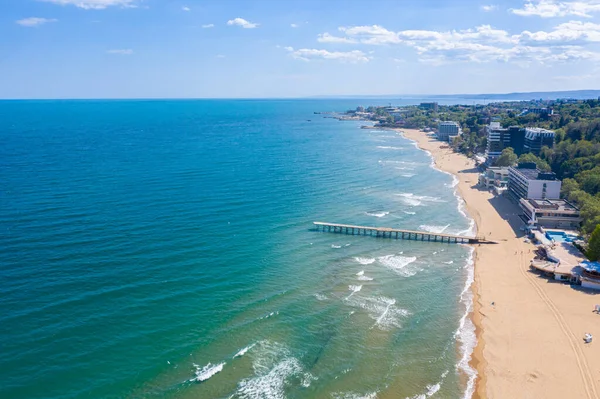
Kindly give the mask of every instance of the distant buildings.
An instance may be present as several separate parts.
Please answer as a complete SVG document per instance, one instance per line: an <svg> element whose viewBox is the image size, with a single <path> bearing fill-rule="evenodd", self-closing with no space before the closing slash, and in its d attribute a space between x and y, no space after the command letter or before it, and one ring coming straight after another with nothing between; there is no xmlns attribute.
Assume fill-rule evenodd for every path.
<svg viewBox="0 0 600 399"><path fill-rule="evenodd" d="M537 169L535 163L522 163L517 167L508 167L508 184L509 192L517 199L559 199L562 182L556 178L556 174L549 172L543 172Z"/></svg>
<svg viewBox="0 0 600 399"><path fill-rule="evenodd" d="M518 127L502 128L499 122L493 122L486 127L487 137L486 158L489 165L493 164L500 155L503 149L511 147L518 156L530 152L537 156L539 155L543 146L553 147L554 143L555 133L549 130L538 128L526 128Z"/></svg>
<svg viewBox="0 0 600 399"><path fill-rule="evenodd" d="M542 115L554 115L554 110L551 108L529 108L531 109L526 109L522 111L521 115L533 114Z"/></svg>
<svg viewBox="0 0 600 399"><path fill-rule="evenodd" d="M438 112L438 103L436 102L429 102L427 103L420 103L419 107L422 109L431 111L436 112Z"/></svg>
<svg viewBox="0 0 600 399"><path fill-rule="evenodd" d="M449 121L445 121L439 123L437 136L439 140L450 142L453 138L458 136L462 134L462 131L459 124L456 122Z"/></svg>

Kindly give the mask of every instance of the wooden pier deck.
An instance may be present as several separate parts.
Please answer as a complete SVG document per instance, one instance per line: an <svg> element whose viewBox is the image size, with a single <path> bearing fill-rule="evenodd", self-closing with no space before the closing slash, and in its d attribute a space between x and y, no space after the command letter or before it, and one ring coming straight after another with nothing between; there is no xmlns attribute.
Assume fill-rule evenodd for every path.
<svg viewBox="0 0 600 399"><path fill-rule="evenodd" d="M374 227L351 225L320 222L313 222L317 231L329 232L352 235L364 235L387 238L413 240L433 242L459 243L468 244L490 244L495 243L482 237L471 237L440 233L436 233L379 227Z"/></svg>

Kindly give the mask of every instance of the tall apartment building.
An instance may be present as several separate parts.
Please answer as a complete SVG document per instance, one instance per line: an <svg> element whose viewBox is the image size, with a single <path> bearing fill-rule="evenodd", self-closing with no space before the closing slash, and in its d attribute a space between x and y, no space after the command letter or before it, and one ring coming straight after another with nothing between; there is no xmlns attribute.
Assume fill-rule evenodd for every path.
<svg viewBox="0 0 600 399"><path fill-rule="evenodd" d="M439 122L437 137L440 140L450 142L453 138L462 134L462 130L457 122L449 121Z"/></svg>
<svg viewBox="0 0 600 399"><path fill-rule="evenodd" d="M547 146L552 148L554 144L555 134L554 132L549 130L538 128L526 128L525 131L524 149L523 152L530 152L536 155L539 155L543 146Z"/></svg>
<svg viewBox="0 0 600 399"><path fill-rule="evenodd" d="M554 143L554 132L549 130L538 128L524 128L518 127L502 128L499 122L493 122L486 127L487 137L486 157L488 164L492 164L500 155L503 149L511 147L519 157L523 153L532 153L539 156L542 146L552 147Z"/></svg>

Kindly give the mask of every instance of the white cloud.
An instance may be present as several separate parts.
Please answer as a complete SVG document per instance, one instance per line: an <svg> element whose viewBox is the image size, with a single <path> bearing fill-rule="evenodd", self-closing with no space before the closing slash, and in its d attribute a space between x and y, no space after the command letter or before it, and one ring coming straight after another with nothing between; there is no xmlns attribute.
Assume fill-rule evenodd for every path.
<svg viewBox="0 0 600 399"><path fill-rule="evenodd" d="M482 5L481 8L482 11L487 12L492 12L497 10L498 8L498 6L496 5Z"/></svg>
<svg viewBox="0 0 600 399"><path fill-rule="evenodd" d="M576 0L572 1L550 0L526 0L526 1L522 8L509 10L516 15L525 16L538 16L543 18L562 17L568 16L570 15L582 17L592 17L591 14L600 12L600 0Z"/></svg>
<svg viewBox="0 0 600 399"><path fill-rule="evenodd" d="M298 24L292 23L291 22L290 27L294 28L298 28L299 26Z"/></svg>
<svg viewBox="0 0 600 399"><path fill-rule="evenodd" d="M243 28L250 29L258 27L260 25L257 23L253 23L239 17L234 19L227 22L227 25L231 26L235 25L240 26Z"/></svg>
<svg viewBox="0 0 600 399"><path fill-rule="evenodd" d="M217 56L216 54L216 58L225 58L226 56L222 54L218 54Z"/></svg>
<svg viewBox="0 0 600 399"><path fill-rule="evenodd" d="M213 28L215 25L211 23L212 24L206 24L202 25L202 28Z"/></svg>
<svg viewBox="0 0 600 399"><path fill-rule="evenodd" d="M318 42L327 43L357 43L357 40L351 38L345 37L340 37L334 36L326 32L322 34L319 34L317 40Z"/></svg>
<svg viewBox="0 0 600 399"><path fill-rule="evenodd" d="M137 0L40 0L38 1L48 2L60 5L73 5L80 8L85 9L104 9L108 7L115 6L130 8L136 7Z"/></svg>
<svg viewBox="0 0 600 399"><path fill-rule="evenodd" d="M494 28L489 25L482 25L473 29L444 31L420 30L390 31L379 25L367 26L339 27L345 36L333 36L327 33L320 34L317 39L319 42L338 43L355 43L367 45L403 45L415 50L420 61L436 65L452 62L474 62L479 63L494 62L513 62L523 65L531 62L548 63L566 61L599 59L600 54L584 47L591 43L600 43L600 24L572 21L555 26L553 30L534 32L524 31L518 34L511 34L507 31ZM302 54L297 54L297 58L303 58Z"/></svg>
<svg viewBox="0 0 600 399"><path fill-rule="evenodd" d="M57 22L59 20L55 19L51 19L35 17L29 17L31 18L27 18L15 21L18 24L25 27L35 27L43 25L47 23L53 22Z"/></svg>
<svg viewBox="0 0 600 399"><path fill-rule="evenodd" d="M520 36L521 42L525 42L532 45L545 45L549 44L566 45L572 45L577 44L582 45L588 43L600 43L600 24L590 23L592 22L570 21L556 26L551 32L542 31L534 32L524 31Z"/></svg>
<svg viewBox="0 0 600 399"><path fill-rule="evenodd" d="M182 9L182 11L188 12L192 10L188 7L186 6L183 6Z"/></svg>
<svg viewBox="0 0 600 399"><path fill-rule="evenodd" d="M131 49L110 49L112 50L107 50L107 53L110 54L126 55L130 55L133 54L133 50Z"/></svg>
<svg viewBox="0 0 600 399"><path fill-rule="evenodd" d="M351 63L368 62L371 58L361 51L355 50L344 52L322 50L316 49L299 49L295 50L291 47L285 47L286 50L290 52L291 56L296 59L307 61L317 59L338 60L338 61Z"/></svg>

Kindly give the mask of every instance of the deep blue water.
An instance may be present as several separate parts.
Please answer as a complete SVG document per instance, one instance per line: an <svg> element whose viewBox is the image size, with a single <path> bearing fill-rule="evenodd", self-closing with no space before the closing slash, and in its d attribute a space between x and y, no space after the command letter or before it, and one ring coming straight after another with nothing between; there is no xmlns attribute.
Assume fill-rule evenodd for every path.
<svg viewBox="0 0 600 399"><path fill-rule="evenodd" d="M451 177L432 168L430 157L395 132L360 129L361 123L326 119L312 111L341 111L361 105L355 100L282 100L90 101L0 101L0 366L0 398L227 398L415 397L419 396L460 397L467 388L470 372L463 359L473 338L469 321L464 322L470 294L463 291L470 275L470 251L462 246L334 235L310 230L314 220L460 233L466 234L471 224L459 211Z"/></svg>

